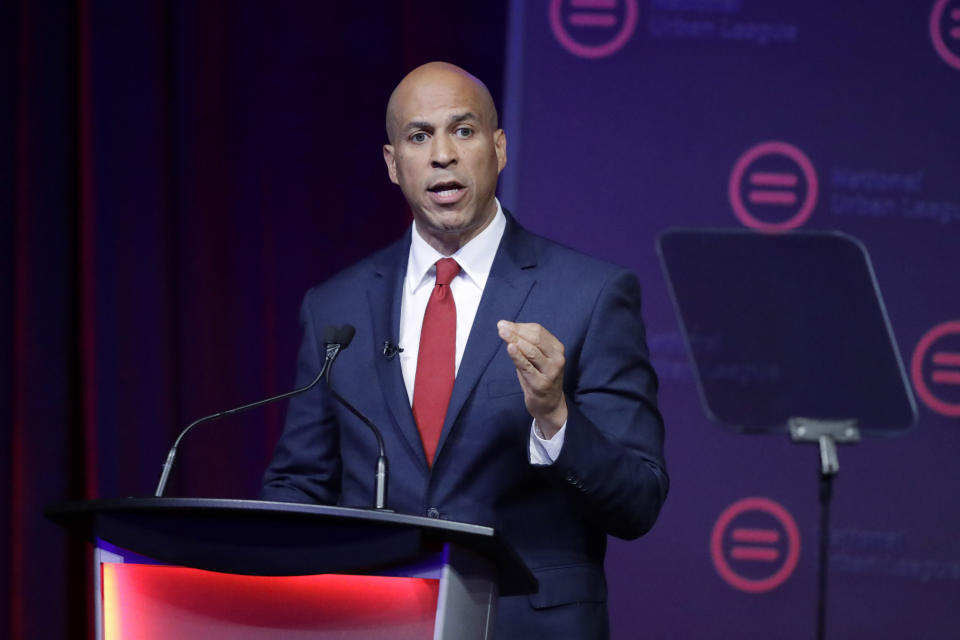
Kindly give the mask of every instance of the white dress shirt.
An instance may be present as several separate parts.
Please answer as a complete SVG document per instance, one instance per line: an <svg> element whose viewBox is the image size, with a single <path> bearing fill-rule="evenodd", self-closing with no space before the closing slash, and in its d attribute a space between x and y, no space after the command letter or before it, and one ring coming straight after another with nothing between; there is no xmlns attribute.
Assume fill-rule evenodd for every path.
<svg viewBox="0 0 960 640"><path fill-rule="evenodd" d="M496 200L497 211L493 220L476 236L450 256L460 265L460 271L450 284L450 289L455 301L457 318L455 372L459 371L459 367L465 348L494 259L506 226L506 220L498 200ZM435 284L436 274L435 261L445 257L423 239L414 223L406 273L403 286L399 335L399 345L404 349L399 354L402 373L409 401L412 405L422 323L425 310ZM550 464L558 458L563 443L565 426L549 440L542 438L536 425L532 423L530 442L530 461L534 464ZM492 332L498 331L495 325L488 328Z"/></svg>

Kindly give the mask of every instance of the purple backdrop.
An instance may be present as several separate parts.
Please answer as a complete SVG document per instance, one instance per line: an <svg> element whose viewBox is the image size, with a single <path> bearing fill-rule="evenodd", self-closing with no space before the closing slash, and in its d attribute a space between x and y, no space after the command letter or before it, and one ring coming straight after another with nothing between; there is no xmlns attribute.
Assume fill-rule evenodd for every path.
<svg viewBox="0 0 960 640"><path fill-rule="evenodd" d="M532 0L501 2L456 3L422 0L370 3L75 0L18 0L0 5L0 80L14 90L0 104L0 185L0 334L0 464L5 515L0 520L0 637L77 638L87 624L88 553L42 517L42 505L61 500L151 494L167 447L187 419L288 388L298 339L297 308L304 289L400 234L409 219L380 159L384 102L392 86L409 68L431 59L448 58L485 78L499 102L504 68L509 160L500 196L534 230L637 270L644 285L651 346L661 376L672 490L659 525L640 542L611 544L609 566L614 637L811 637L815 607L816 452L777 437L740 437L704 419L654 246L656 234L668 226L792 226L846 231L864 240L873 256L896 336L918 398L919 424L904 437L843 448L836 490L829 627L833 637L944 638L960 627L960 553L957 455L960 438L960 302L956 258L960 245L960 1L763 3L759 0ZM284 412L278 407L190 435L172 479L171 495L253 496ZM737 529L755 560L726 559L726 580L715 567L709 542L719 520L722 552ZM749 184L737 184L732 203L728 183L739 160Z"/></svg>
<svg viewBox="0 0 960 640"><path fill-rule="evenodd" d="M919 423L904 436L840 448L841 471L834 488L828 635L845 638L936 638L950 636L960 625L960 499L960 464L960 278L956 265L960 244L960 1L767 3L745 0L555 0L512 3L505 98L509 160L501 190L502 199L526 226L580 249L633 268L640 275L654 363L661 375L671 493L657 527L638 543L612 543L608 562L614 637L732 637L808 638L814 636L818 524L817 473L820 465L815 447L791 445L787 436L742 436L709 421L702 410L680 329L655 252L655 238L667 227L749 227L761 232L782 232L793 228L842 230L863 240L870 253L919 408ZM869 384L869 371L853 384Z"/></svg>

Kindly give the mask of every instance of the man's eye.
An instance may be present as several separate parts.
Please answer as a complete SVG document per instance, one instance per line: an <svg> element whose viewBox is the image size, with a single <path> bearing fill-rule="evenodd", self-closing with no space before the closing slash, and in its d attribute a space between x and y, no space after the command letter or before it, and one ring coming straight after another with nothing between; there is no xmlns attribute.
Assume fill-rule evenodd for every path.
<svg viewBox="0 0 960 640"><path fill-rule="evenodd" d="M460 137L468 137L472 135L473 131L470 127L461 127L456 130L456 135Z"/></svg>
<svg viewBox="0 0 960 640"><path fill-rule="evenodd" d="M414 133L410 138L412 142L416 143L420 143L425 142L427 138L426 134L422 132Z"/></svg>

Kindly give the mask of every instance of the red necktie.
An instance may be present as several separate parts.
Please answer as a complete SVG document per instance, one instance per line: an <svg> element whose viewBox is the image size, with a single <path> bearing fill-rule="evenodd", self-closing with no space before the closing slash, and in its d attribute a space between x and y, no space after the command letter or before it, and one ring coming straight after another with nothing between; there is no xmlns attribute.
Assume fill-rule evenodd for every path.
<svg viewBox="0 0 960 640"><path fill-rule="evenodd" d="M456 307L449 284L461 269L453 258L444 258L436 262L436 282L426 308L422 325L414 389L413 412L420 434L428 465L432 466L454 384L456 348Z"/></svg>

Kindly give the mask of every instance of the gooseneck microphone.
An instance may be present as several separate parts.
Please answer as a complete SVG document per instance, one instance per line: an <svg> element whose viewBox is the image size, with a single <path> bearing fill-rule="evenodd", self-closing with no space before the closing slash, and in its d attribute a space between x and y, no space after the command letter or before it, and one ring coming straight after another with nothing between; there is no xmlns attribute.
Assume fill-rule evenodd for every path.
<svg viewBox="0 0 960 640"><path fill-rule="evenodd" d="M375 479L375 510L390 511L386 506L387 498L388 464L383 439L380 431L371 420L341 396L337 392L332 386L331 380L332 362L330 367L326 367L326 381L328 389L333 398L371 429L377 441L378 451L378 456ZM344 329L349 328L352 337L354 329L351 325L345 325Z"/></svg>
<svg viewBox="0 0 960 640"><path fill-rule="evenodd" d="M329 370L340 351L347 348L354 336L356 330L350 325L345 325L341 327L333 326L327 327L324 332L326 348L325 360L321 369L315 379L305 386L285 393L200 418L191 423L180 433L170 450L163 466L162 473L154 495L162 498L177 454L177 449L184 436L195 426L227 416L243 412L270 403L294 396L307 391L317 385L319 381L329 374ZM384 450L381 442L381 456Z"/></svg>

